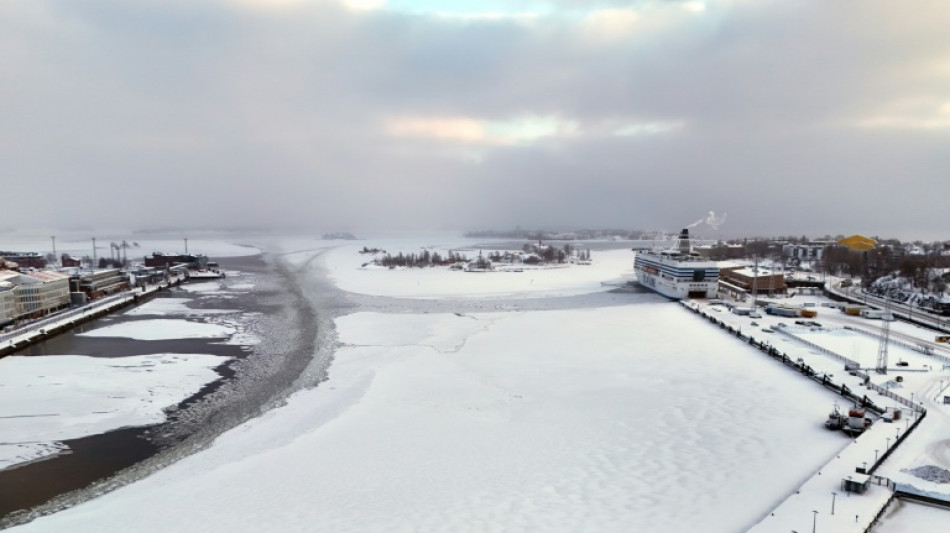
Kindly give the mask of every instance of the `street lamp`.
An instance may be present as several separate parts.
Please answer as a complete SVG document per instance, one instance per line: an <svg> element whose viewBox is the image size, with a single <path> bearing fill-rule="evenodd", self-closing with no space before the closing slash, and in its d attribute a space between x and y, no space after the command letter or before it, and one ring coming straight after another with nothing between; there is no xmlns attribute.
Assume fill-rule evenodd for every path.
<svg viewBox="0 0 950 533"><path fill-rule="evenodd" d="M875 463L877 463L878 458L878 454L879 450L877 449L875 449Z"/></svg>
<svg viewBox="0 0 950 533"><path fill-rule="evenodd" d="M815 533L816 529L816 524L818 511L817 510L813 510L813 528L812 533Z"/></svg>
<svg viewBox="0 0 950 533"><path fill-rule="evenodd" d="M835 504L836 492L832 492L832 496L833 496L832 500L831 515L834 515L835 513Z"/></svg>

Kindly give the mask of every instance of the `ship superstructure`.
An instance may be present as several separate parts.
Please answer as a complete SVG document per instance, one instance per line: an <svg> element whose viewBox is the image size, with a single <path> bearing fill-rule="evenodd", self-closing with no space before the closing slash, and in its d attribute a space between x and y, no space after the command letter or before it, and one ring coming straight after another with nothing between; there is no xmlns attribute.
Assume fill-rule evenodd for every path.
<svg viewBox="0 0 950 533"><path fill-rule="evenodd" d="M716 296L718 289L719 267L715 262L701 257L692 247L688 229L683 229L673 247L666 249L637 251L634 263L634 269L640 284L672 299L680 299L693 297L712 298Z"/></svg>

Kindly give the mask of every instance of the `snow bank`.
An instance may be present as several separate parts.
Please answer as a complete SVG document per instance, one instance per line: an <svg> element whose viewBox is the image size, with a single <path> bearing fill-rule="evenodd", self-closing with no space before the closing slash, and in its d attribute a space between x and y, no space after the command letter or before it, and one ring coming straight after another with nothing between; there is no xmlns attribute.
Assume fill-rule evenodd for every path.
<svg viewBox="0 0 950 533"><path fill-rule="evenodd" d="M99 358L80 356L5 357L0 362L0 469L65 451L66 447L61 441L101 433L118 428L149 425L165 421L163 408L177 404L220 376L212 369L226 362L227 358L206 354L155 354L120 358Z"/></svg>
<svg viewBox="0 0 950 533"><path fill-rule="evenodd" d="M904 469L903 471L921 479L927 481L942 484L946 484L950 483L950 470L945 469L934 465L927 465L909 469Z"/></svg>
<svg viewBox="0 0 950 533"><path fill-rule="evenodd" d="M130 486L16 529L20 531L494 531L625 531L731 532L747 529L849 440L820 426L832 396L675 305L666 303L597 309L477 314L388 315L362 312L338 319L340 347L326 383L294 395L287 404L222 435L214 445Z"/></svg>

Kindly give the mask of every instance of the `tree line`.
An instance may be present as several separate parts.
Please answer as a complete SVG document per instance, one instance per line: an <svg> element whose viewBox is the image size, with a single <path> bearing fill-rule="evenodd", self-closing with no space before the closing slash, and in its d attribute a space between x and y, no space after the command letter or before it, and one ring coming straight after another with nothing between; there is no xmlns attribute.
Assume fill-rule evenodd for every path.
<svg viewBox="0 0 950 533"><path fill-rule="evenodd" d="M467 263L469 260L467 256L458 252L450 251L444 256L436 252L432 252L425 250L421 253L413 253L405 254L401 252L395 255L387 253L376 258L373 262L378 265L388 267L416 267L420 268L436 266L443 266L458 263Z"/></svg>

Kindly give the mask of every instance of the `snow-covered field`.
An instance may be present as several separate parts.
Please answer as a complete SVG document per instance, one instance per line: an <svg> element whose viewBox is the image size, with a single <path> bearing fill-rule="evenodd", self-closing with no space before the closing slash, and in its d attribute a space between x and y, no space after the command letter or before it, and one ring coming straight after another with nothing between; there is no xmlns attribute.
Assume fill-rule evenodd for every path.
<svg viewBox="0 0 950 533"><path fill-rule="evenodd" d="M165 420L164 408L175 405L197 392L206 384L220 378L213 369L226 362L227 358L206 354L154 354L119 358L99 358L80 356L5 357L0 362L0 470L67 450L61 441L101 433L118 428L149 425Z"/></svg>

